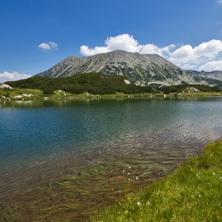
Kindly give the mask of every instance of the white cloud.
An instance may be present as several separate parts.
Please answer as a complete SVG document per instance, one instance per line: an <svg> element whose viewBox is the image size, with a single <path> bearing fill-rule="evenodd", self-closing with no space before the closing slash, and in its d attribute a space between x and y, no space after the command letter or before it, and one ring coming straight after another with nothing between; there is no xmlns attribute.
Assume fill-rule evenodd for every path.
<svg viewBox="0 0 222 222"><path fill-rule="evenodd" d="M82 55L91 56L96 54L109 52L109 50L105 47L95 47L94 49L90 49L88 46L84 45L80 47L80 52Z"/></svg>
<svg viewBox="0 0 222 222"><path fill-rule="evenodd" d="M172 50L175 46L176 45L172 44L168 46L161 48L160 48L157 46L153 44L147 44L143 46L142 47L140 51L141 54L157 54L161 56L164 56L164 53L166 53L166 55L170 55L171 53L171 48Z"/></svg>
<svg viewBox="0 0 222 222"><path fill-rule="evenodd" d="M49 44L45 43L41 43L38 47L44 50L50 50L51 48Z"/></svg>
<svg viewBox="0 0 222 222"><path fill-rule="evenodd" d="M128 34L124 34L114 37L107 38L107 41L106 39L105 43L110 51L116 50L118 49L130 52L138 52L142 46L140 46L136 40L131 36Z"/></svg>
<svg viewBox="0 0 222 222"><path fill-rule="evenodd" d="M184 63L189 62L191 60L193 62L195 58L194 59L193 50L192 46L188 45L184 45L186 46L183 46L175 50L171 55L170 60L175 63L179 64L180 62L181 64Z"/></svg>
<svg viewBox="0 0 222 222"><path fill-rule="evenodd" d="M220 40L211 40L207 42L204 42L193 48L191 45L186 45L179 48L174 51L169 58L170 61L175 64L184 68L189 67L189 66L196 69L200 69L198 68L211 61L215 61L220 59L222 52L222 41Z"/></svg>
<svg viewBox="0 0 222 222"><path fill-rule="evenodd" d="M219 4L222 4L222 0L217 0L218 5Z"/></svg>
<svg viewBox="0 0 222 222"><path fill-rule="evenodd" d="M23 74L21 74L17 72L11 72L13 73L6 72L2 72L4 73L0 73L0 83L2 83L8 81L13 81L17 80L24 79L31 77L31 75Z"/></svg>
<svg viewBox="0 0 222 222"><path fill-rule="evenodd" d="M129 52L138 52L144 54L158 54L162 56L163 56L164 53L170 54L170 49L171 49L176 46L172 44L163 48L159 48L159 47L153 44L141 45L133 37L128 34L124 34L113 37L108 37L105 41L105 46L99 47L98 45L94 48L89 48L88 46L84 45L80 47L80 53L83 55L87 56L91 56L100 53L104 53L116 50L123 50Z"/></svg>
<svg viewBox="0 0 222 222"><path fill-rule="evenodd" d="M53 48L57 48L58 46L58 44L53 42L49 42L49 43L52 49Z"/></svg>
<svg viewBox="0 0 222 222"><path fill-rule="evenodd" d="M198 58L202 57L206 57L208 59L214 59L221 51L222 53L222 41L218 40L210 40L212 41L204 42L198 46L194 48L194 53Z"/></svg>
<svg viewBox="0 0 222 222"><path fill-rule="evenodd" d="M131 52L138 52L142 54L157 54L167 59L176 65L180 66L181 68L199 70L200 67L208 69L209 64L218 64L218 61L222 60L222 41L213 39L207 42L204 42L194 47L188 44L186 45L177 45L172 44L164 47L160 47L152 43L150 43L143 45L139 44L138 41L128 34L123 34L113 37L108 37L105 41L105 46L97 46L94 48L89 48L88 46L84 45L80 47L80 54L87 56L91 56L100 53L106 53L117 49L126 51Z"/></svg>
<svg viewBox="0 0 222 222"><path fill-rule="evenodd" d="M202 70L207 71L222 70L222 61L210 61L212 62L208 62L200 67L198 70L200 71Z"/></svg>
<svg viewBox="0 0 222 222"><path fill-rule="evenodd" d="M191 70L195 70L196 69L196 65L188 64L182 64L184 65L180 66L182 68L186 70L186 69Z"/></svg>
<svg viewBox="0 0 222 222"><path fill-rule="evenodd" d="M48 51L54 48L55 49L59 48L58 47L58 44L53 42L49 42L45 43L41 43L38 47L42 49L43 50Z"/></svg>

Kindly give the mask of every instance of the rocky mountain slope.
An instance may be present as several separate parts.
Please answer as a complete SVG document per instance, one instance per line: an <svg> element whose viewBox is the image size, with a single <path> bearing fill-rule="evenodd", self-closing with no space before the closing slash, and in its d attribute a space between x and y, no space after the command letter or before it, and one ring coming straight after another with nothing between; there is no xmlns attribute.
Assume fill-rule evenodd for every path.
<svg viewBox="0 0 222 222"><path fill-rule="evenodd" d="M199 75L205 78L210 78L222 81L222 71L215 70L217 71L208 72L202 71L198 74L201 74Z"/></svg>
<svg viewBox="0 0 222 222"><path fill-rule="evenodd" d="M166 86L178 84L193 84L218 85L222 85L221 79L211 78L211 76L205 75L200 75L200 73L195 71L186 71L180 68L158 55L154 54L146 54L132 53L119 50L87 57L81 57L71 56L62 61L46 71L38 74L38 76L53 77L53 78L62 77L67 77L72 76L78 73L82 73L99 72L103 73L107 75L118 75L127 77L131 83L143 86L147 85L154 86L166 85Z"/></svg>

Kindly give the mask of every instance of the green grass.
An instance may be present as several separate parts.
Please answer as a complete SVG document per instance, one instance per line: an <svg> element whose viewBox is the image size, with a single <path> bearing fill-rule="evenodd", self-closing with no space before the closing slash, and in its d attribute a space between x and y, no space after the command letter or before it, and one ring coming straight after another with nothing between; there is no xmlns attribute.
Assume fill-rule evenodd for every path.
<svg viewBox="0 0 222 222"><path fill-rule="evenodd" d="M102 98L119 98L140 97L148 97L152 94L148 93L127 94L126 94L119 92L111 94L92 94L85 92L86 93L77 94L69 93L62 90L55 90L52 94L48 95L43 94L43 91L38 89L28 89L14 88L12 89L0 89L0 102L3 101L26 100L37 100L46 98L51 99L81 99ZM26 96L28 95L33 95L31 96ZM16 97L18 96L23 96L21 97Z"/></svg>
<svg viewBox="0 0 222 222"><path fill-rule="evenodd" d="M183 164L171 175L159 181L155 182L146 188L136 192L127 195L124 200L111 207L105 209L96 214L90 221L116 221L191 221L222 221L222 141L221 141L206 145L204 152L199 156L191 159Z"/></svg>
<svg viewBox="0 0 222 222"><path fill-rule="evenodd" d="M41 98L43 95L42 91L37 89L26 89L15 88L11 89L0 89L0 99L4 100L5 99L10 98L11 100L15 100L19 98L13 98L16 96L25 94L28 95L32 94L32 96L31 97L27 96L24 96L24 99L28 99Z"/></svg>
<svg viewBox="0 0 222 222"><path fill-rule="evenodd" d="M176 95L183 96L222 96L222 93L220 92L194 92L190 93L186 92L184 93L179 93Z"/></svg>
<svg viewBox="0 0 222 222"><path fill-rule="evenodd" d="M43 94L43 91L36 89L26 89L15 88L11 89L0 89L0 102L8 101L21 100L39 100L47 98L48 99L84 99L105 98L112 98L110 99L117 98L144 98L152 96L153 97L160 98L164 97L164 93L157 93L157 92L153 94L149 93L125 94L120 92L119 92L112 94L104 94L96 95L88 93L76 94L68 93L64 91L61 91L55 90L52 94L48 95ZM190 93L184 92L186 93L172 93L165 95L168 98L175 97L175 95L179 96L180 97L201 96L222 96L222 92L194 92ZM15 97L19 95L23 95L23 97L19 98ZM26 96L23 94L32 94L32 96Z"/></svg>

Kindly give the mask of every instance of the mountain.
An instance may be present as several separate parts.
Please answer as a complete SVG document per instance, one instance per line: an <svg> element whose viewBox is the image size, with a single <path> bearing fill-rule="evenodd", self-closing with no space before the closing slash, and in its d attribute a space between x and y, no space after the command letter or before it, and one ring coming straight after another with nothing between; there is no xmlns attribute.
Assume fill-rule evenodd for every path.
<svg viewBox="0 0 222 222"><path fill-rule="evenodd" d="M221 81L215 78L211 78L211 76L203 75L196 71L186 71L180 68L158 55L154 54L143 54L127 52L119 50L87 57L81 57L71 56L62 61L54 66L48 70L37 74L38 76L58 78L59 77L69 77L79 73L83 73L98 72L113 76L117 75L127 77L130 82L134 84L144 86L148 85L153 86L157 86L166 85L164 86L183 84L202 84L214 86L215 85L222 85Z"/></svg>
<svg viewBox="0 0 222 222"><path fill-rule="evenodd" d="M199 75L205 78L209 78L218 80L222 81L222 71L221 71L215 70L217 71L208 72L202 71L198 74L201 74Z"/></svg>

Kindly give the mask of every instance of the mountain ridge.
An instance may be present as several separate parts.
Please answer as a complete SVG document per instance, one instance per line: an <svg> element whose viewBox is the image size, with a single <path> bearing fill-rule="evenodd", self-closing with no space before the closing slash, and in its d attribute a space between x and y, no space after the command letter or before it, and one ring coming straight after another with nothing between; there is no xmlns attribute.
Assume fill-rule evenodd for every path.
<svg viewBox="0 0 222 222"><path fill-rule="evenodd" d="M142 86L148 86L146 85L155 86L166 86L184 84L201 84L213 86L218 85L222 86L222 72L218 71L215 75L211 73L194 71L190 71L184 70L167 60L160 56L156 54L143 54L130 52L126 52L121 50L116 50L111 52L98 54L92 56L84 57L70 56L60 62L48 70L37 74L37 76L52 77L52 78L65 77L69 77L81 73L87 73L94 72L103 73L107 75L116 76L125 76L131 83Z"/></svg>

